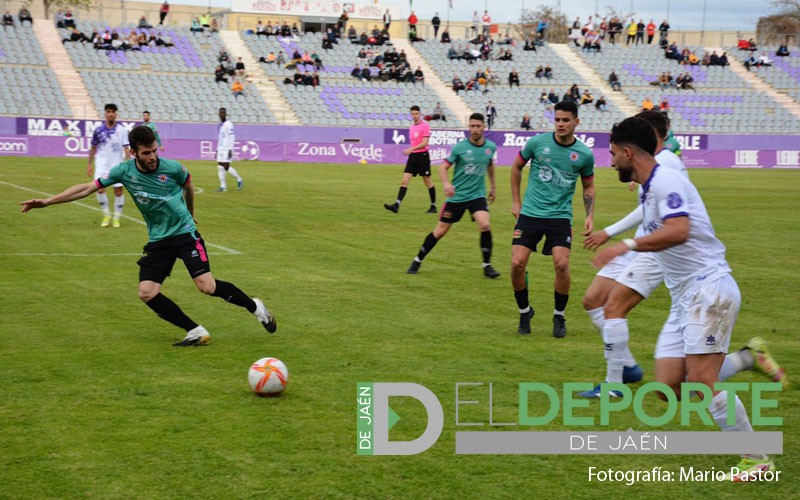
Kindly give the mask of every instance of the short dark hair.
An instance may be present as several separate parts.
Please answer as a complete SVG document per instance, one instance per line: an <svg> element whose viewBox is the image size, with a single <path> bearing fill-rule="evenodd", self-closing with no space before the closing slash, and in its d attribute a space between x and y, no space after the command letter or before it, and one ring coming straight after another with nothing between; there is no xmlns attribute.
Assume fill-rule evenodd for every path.
<svg viewBox="0 0 800 500"><path fill-rule="evenodd" d="M472 113L469 118L469 120L476 120L481 122L485 122L484 115L480 113Z"/></svg>
<svg viewBox="0 0 800 500"><path fill-rule="evenodd" d="M143 145L147 146L152 144L157 141L155 135L149 127L142 125L133 127L128 136L130 148L134 151L138 151L139 146Z"/></svg>
<svg viewBox="0 0 800 500"><path fill-rule="evenodd" d="M143 114L147 114L149 115L151 114L148 110L144 110L143 113Z"/></svg>
<svg viewBox="0 0 800 500"><path fill-rule="evenodd" d="M221 107L220 109L219 107L219 111L223 111L227 112L226 108L225 107Z"/></svg>
<svg viewBox="0 0 800 500"><path fill-rule="evenodd" d="M115 111L119 110L118 109L117 105L113 103L107 103L109 104L105 104L104 109L106 111L110 110Z"/></svg>
<svg viewBox="0 0 800 500"><path fill-rule="evenodd" d="M420 107L417 105L413 105L412 107L411 105L410 111L420 111Z"/></svg>
<svg viewBox="0 0 800 500"><path fill-rule="evenodd" d="M578 118L578 105L574 101L568 100L562 100L557 103L554 108L554 111L559 111L559 110L568 112L572 113L574 117Z"/></svg>
<svg viewBox="0 0 800 500"><path fill-rule="evenodd" d="M666 138L669 127L668 121L664 113L660 111L651 110L647 111L643 111L634 116L649 122L656 132L658 137L662 139Z"/></svg>
<svg viewBox="0 0 800 500"><path fill-rule="evenodd" d="M635 146L639 148L653 156L657 145L656 133L652 125L647 121L636 116L625 119L620 123L614 125L611 131L610 142L618 145L627 144Z"/></svg>

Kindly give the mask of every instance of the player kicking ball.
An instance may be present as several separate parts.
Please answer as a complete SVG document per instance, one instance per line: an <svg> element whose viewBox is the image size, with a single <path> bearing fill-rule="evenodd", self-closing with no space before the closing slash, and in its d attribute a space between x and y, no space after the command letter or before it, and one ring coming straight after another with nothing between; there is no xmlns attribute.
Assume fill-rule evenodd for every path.
<svg viewBox="0 0 800 500"><path fill-rule="evenodd" d="M158 158L158 144L152 130L145 126L136 126L128 135L134 158L113 167L107 177L97 179L89 183L75 185L56 195L46 199L31 199L21 203L23 213L38 208L78 200L114 183L121 183L131 194L147 225L149 240L139 261L139 298L160 317L187 332L183 340L172 345L179 347L206 345L211 335L204 327L194 322L171 300L161 293L162 284L170 274L176 260L182 260L198 290L246 309L255 315L269 333L276 332L276 320L259 299L251 298L233 284L216 279L212 276L205 244L197 230L193 215L193 200L194 190L189 172L178 161Z"/></svg>
<svg viewBox="0 0 800 500"><path fill-rule="evenodd" d="M469 138L461 141L455 145L450 154L439 168L440 175L447 199L435 229L427 235L418 253L407 270L407 274L416 274L425 258L445 235L453 224L459 221L467 210L478 225L480 232L480 244L483 260L483 272L486 277L495 279L501 275L491 266L492 238L488 205L494 201L496 189L493 160L496 150L496 144L484 137L485 124L483 114L473 113L469 120ZM487 198L485 177L489 177L491 187ZM453 167L452 184L448 177L449 167Z"/></svg>

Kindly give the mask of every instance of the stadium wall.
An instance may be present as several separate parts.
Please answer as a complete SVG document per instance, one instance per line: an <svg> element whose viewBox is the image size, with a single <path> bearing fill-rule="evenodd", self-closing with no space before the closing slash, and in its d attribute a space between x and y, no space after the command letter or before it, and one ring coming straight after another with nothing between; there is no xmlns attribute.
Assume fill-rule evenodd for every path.
<svg viewBox="0 0 800 500"><path fill-rule="evenodd" d="M408 146L408 130L394 128L292 127L260 125L236 125L235 159L242 161L266 161L323 163L359 163L400 164L406 162L402 152ZM682 158L688 167L776 168L800 168L800 135L676 134L682 146ZM54 118L1 117L0 122L0 156L83 157L88 157L92 132L103 122ZM217 128L215 124L159 123L158 128L166 148L165 157L183 160L211 160L215 159ZM500 165L510 165L514 157L530 137L547 131L489 131L486 136L498 145L496 161ZM453 145L467 137L466 131L434 129L430 140L432 161L437 162L447 157ZM593 149L598 167L610 165L608 133L577 133L578 138ZM120 122L127 128L133 128L135 122Z"/></svg>

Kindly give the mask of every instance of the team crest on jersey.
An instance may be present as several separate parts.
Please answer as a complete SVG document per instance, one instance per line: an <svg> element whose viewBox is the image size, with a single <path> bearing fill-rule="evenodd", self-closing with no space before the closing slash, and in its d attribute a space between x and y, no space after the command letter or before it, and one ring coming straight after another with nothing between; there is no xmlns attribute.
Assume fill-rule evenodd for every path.
<svg viewBox="0 0 800 500"><path fill-rule="evenodd" d="M683 205L683 201L679 194L675 192L673 192L668 195L667 200L667 204L669 208L673 209L677 209Z"/></svg>
<svg viewBox="0 0 800 500"><path fill-rule="evenodd" d="M515 229L513 235L513 239L518 239L522 237L523 231L519 229Z"/></svg>
<svg viewBox="0 0 800 500"><path fill-rule="evenodd" d="M485 154L488 156L492 156L492 152L490 148L488 148L485 150Z"/></svg>
<svg viewBox="0 0 800 500"><path fill-rule="evenodd" d="M159 182L164 183L165 183L168 181L168 177L164 174L160 174L158 177Z"/></svg>
<svg viewBox="0 0 800 500"><path fill-rule="evenodd" d="M548 146L544 148L543 153L544 154L550 154L551 150L550 150L549 146Z"/></svg>
<svg viewBox="0 0 800 500"><path fill-rule="evenodd" d="M572 162L575 162L579 160L579 158L580 158L578 153L573 151L573 152L570 153L569 158Z"/></svg>

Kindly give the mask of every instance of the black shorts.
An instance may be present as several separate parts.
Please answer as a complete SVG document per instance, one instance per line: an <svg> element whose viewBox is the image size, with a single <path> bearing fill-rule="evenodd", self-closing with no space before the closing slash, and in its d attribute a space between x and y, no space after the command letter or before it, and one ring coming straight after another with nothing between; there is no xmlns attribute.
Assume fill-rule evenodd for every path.
<svg viewBox="0 0 800 500"><path fill-rule="evenodd" d="M552 248L557 246L562 247L571 248L571 243L572 231L571 224L569 219L560 219L538 218L530 217L520 214L519 218L515 227L512 244L524 246L535 252L537 251L537 245L542 237L546 237L545 243L542 250L542 255L552 255Z"/></svg>
<svg viewBox="0 0 800 500"><path fill-rule="evenodd" d="M161 283L170 275L176 259L181 258L192 279L196 278L210 271L210 264L205 244L198 232L184 234L154 242L150 242L144 246L143 254L137 263L140 267L139 280Z"/></svg>
<svg viewBox="0 0 800 500"><path fill-rule="evenodd" d="M412 174L412 176L420 175L424 177L429 177L431 174L431 165L429 153L427 152L415 153L411 153L408 158L404 172Z"/></svg>
<svg viewBox="0 0 800 500"><path fill-rule="evenodd" d="M476 199L464 202L446 202L442 209L439 220L442 222L451 224L459 221L467 209L472 214L479 211L489 211L486 198L478 198Z"/></svg>

